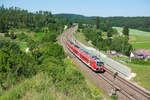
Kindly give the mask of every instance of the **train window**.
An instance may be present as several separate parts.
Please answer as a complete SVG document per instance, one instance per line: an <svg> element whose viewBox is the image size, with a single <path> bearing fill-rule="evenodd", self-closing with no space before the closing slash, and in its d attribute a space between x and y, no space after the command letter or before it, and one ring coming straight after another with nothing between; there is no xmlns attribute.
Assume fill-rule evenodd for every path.
<svg viewBox="0 0 150 100"><path fill-rule="evenodd" d="M103 66L103 62L97 61L97 66Z"/></svg>
<svg viewBox="0 0 150 100"><path fill-rule="evenodd" d="M81 54L81 58L82 58L86 61L88 62L89 60L83 56Z"/></svg>
<svg viewBox="0 0 150 100"><path fill-rule="evenodd" d="M79 48L79 46L77 45L74 46L77 48Z"/></svg>
<svg viewBox="0 0 150 100"><path fill-rule="evenodd" d="M75 44L71 41L68 41L72 44Z"/></svg>
<svg viewBox="0 0 150 100"><path fill-rule="evenodd" d="M98 59L97 56L93 56L91 57L95 59L95 60Z"/></svg>

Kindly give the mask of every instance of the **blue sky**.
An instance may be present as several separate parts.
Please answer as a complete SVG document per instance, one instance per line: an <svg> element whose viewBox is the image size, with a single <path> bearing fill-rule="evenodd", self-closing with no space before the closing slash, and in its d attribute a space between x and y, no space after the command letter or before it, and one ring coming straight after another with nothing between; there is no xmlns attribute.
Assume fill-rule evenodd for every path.
<svg viewBox="0 0 150 100"><path fill-rule="evenodd" d="M46 10L50 11L54 14L59 13L71 13L84 15L89 16L150 16L150 0L0 0L0 5L4 4L5 7L9 7L14 6L24 9L26 9L32 12L38 11L41 10Z"/></svg>

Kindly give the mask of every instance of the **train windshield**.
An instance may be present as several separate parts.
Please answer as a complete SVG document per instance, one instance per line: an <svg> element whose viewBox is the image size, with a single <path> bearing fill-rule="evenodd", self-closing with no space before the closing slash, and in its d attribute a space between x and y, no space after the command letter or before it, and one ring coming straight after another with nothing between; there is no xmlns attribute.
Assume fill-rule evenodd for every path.
<svg viewBox="0 0 150 100"><path fill-rule="evenodd" d="M99 62L98 60L97 65L98 66L103 66L103 62Z"/></svg>

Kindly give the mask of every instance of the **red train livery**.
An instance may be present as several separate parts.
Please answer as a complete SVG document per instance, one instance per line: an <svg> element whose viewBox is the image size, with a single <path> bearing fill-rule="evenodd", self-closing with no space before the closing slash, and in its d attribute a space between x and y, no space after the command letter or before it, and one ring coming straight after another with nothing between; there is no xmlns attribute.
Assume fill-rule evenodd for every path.
<svg viewBox="0 0 150 100"><path fill-rule="evenodd" d="M86 51L81 48L77 45L72 42L73 41L67 40L66 43L67 46L72 53L76 55L76 57L77 57L81 60L88 66L91 68L92 68L93 71L98 72L103 72L104 70L104 63L97 58L97 57L90 54Z"/></svg>

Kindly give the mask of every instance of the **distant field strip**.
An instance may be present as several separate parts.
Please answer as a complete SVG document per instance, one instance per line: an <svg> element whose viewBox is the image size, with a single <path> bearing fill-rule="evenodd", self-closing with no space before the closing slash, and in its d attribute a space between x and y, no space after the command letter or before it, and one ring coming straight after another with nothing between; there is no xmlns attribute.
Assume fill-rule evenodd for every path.
<svg viewBox="0 0 150 100"><path fill-rule="evenodd" d="M145 49L150 49L150 32L146 32L134 29L130 29L130 40L129 41L132 45L134 49L142 48ZM121 32L123 28L119 27L113 27L115 28L120 32Z"/></svg>
<svg viewBox="0 0 150 100"><path fill-rule="evenodd" d="M142 42L134 42L132 43L137 43L141 44L142 43L150 43L150 41L146 41Z"/></svg>
<svg viewBox="0 0 150 100"><path fill-rule="evenodd" d="M142 36L140 35L145 36L150 36L150 32L147 32L134 29L130 29L130 35L133 35ZM122 32L122 29L124 28L120 27L112 27L115 28L119 31Z"/></svg>

